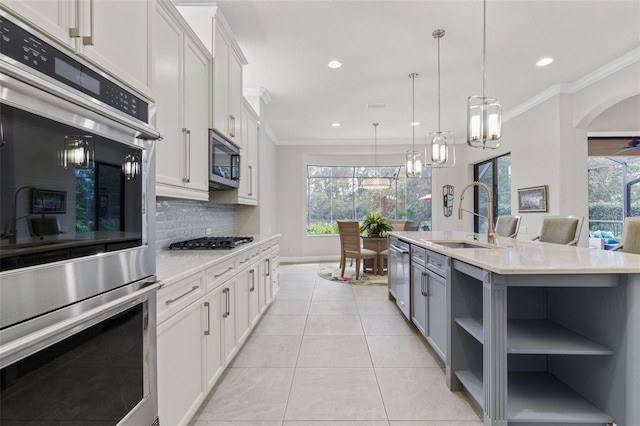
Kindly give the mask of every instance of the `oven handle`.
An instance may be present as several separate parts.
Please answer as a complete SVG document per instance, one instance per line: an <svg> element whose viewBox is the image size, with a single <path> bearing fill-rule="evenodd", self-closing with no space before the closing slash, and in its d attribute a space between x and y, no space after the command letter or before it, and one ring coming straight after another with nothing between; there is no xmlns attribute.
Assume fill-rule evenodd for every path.
<svg viewBox="0 0 640 426"><path fill-rule="evenodd" d="M133 306L149 294L158 290L164 284L159 281L147 282L137 291L104 304L98 307L43 329L19 338L11 342L3 344L0 348L0 368L19 360L40 349L44 348L62 340L107 318L116 310Z"/></svg>

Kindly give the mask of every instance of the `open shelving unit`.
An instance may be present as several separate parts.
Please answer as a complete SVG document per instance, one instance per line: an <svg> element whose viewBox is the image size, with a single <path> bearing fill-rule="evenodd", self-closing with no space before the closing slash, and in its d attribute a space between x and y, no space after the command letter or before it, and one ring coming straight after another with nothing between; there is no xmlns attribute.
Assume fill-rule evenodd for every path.
<svg viewBox="0 0 640 426"><path fill-rule="evenodd" d="M585 363L607 364L614 360L615 350L594 340L588 332L584 335L572 330L563 322L556 321L555 310L558 306L556 294L541 287L534 288L502 286L503 295L493 298L490 286L481 273L468 265L462 265L452 276L451 307L452 330L451 335L453 356L448 359L453 363L450 372L455 379L450 382L451 389L464 389L475 403L487 414L486 404L506 406L506 421L515 424L552 424L556 425L595 424L602 425L613 422L614 418L589 398L594 395L593 388L576 385L575 374L591 374L581 369ZM492 349L485 346L485 338L498 342L494 360L488 362L496 369L486 384L483 369L487 369L486 351ZM484 330L483 317L488 319L486 309L503 310L504 315L491 317L494 322L494 329ZM577 364L576 370L565 375L557 365ZM506 373L503 385L495 381L495 374L502 374ZM506 341L499 337L500 333L506 333ZM503 424L489 415L492 421ZM491 392L488 399L484 392ZM455 356L455 352L465 354Z"/></svg>

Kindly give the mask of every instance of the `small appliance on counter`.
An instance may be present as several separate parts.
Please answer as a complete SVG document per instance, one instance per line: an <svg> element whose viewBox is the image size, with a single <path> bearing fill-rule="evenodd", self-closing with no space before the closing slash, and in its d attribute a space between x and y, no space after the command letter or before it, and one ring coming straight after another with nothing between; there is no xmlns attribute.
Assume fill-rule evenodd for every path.
<svg viewBox="0 0 640 426"><path fill-rule="evenodd" d="M205 237L187 240L170 244L169 249L172 250L201 250L224 249L232 249L247 243L253 242L253 237L231 236L226 236L224 237Z"/></svg>

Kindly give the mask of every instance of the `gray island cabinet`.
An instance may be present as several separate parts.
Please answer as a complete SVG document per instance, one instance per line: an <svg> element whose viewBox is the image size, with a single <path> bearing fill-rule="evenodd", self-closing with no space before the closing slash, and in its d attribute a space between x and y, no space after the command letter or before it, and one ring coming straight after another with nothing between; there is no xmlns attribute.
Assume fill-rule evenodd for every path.
<svg viewBox="0 0 640 426"><path fill-rule="evenodd" d="M640 255L501 238L490 246L483 237L461 232L393 232L391 236L412 244L411 308L413 322L445 363L447 386L453 391L464 390L483 411L484 425L601 425L640 426ZM425 279L430 282L430 276L441 287L444 283L446 296L443 314L435 315L425 315ZM430 254L444 267L443 274L434 274L427 267ZM429 326L436 337L439 329L445 331L445 340L429 338Z"/></svg>

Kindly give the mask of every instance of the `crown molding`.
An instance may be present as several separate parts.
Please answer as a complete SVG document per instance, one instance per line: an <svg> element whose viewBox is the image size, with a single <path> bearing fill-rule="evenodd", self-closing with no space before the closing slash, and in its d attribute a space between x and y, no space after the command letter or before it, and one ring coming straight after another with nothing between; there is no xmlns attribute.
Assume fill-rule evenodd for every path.
<svg viewBox="0 0 640 426"><path fill-rule="evenodd" d="M261 124L261 127L264 128L265 133L267 136L271 141L273 143L276 145L280 145L278 138L275 135L267 123L263 124Z"/></svg>
<svg viewBox="0 0 640 426"><path fill-rule="evenodd" d="M507 112L503 117L503 121L506 122L522 114L549 99L559 94L572 94L613 74L640 60L640 48L636 48L630 52L579 79L575 82L555 85L543 91Z"/></svg>
<svg viewBox="0 0 640 426"><path fill-rule="evenodd" d="M243 88L243 96L247 97L248 96L256 97L260 97L267 106L272 100L271 96L266 88L259 86L247 86Z"/></svg>

